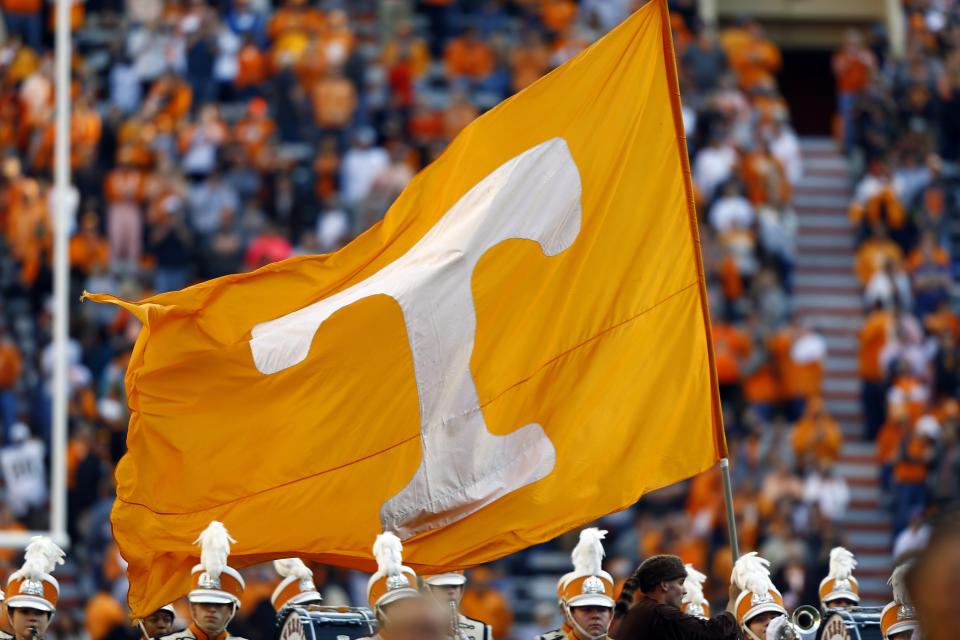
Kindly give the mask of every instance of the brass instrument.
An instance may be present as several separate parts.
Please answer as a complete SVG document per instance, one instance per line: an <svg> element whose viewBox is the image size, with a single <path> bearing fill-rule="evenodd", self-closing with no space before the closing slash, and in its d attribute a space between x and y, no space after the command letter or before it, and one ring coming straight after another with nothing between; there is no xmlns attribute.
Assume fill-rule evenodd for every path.
<svg viewBox="0 0 960 640"><path fill-rule="evenodd" d="M795 626L805 633L815 632L821 624L822 617L820 611L815 607L808 605L803 605L796 608L792 616L791 621Z"/></svg>
<svg viewBox="0 0 960 640"><path fill-rule="evenodd" d="M782 627L778 636L777 640L807 640L815 637L817 631L821 623L821 614L816 608L808 605L804 605L797 608L791 617Z"/></svg>
<svg viewBox="0 0 960 640"><path fill-rule="evenodd" d="M459 628L459 613L457 603L455 600L450 600L448 604L451 621L451 636L452 640L462 640L463 638Z"/></svg>

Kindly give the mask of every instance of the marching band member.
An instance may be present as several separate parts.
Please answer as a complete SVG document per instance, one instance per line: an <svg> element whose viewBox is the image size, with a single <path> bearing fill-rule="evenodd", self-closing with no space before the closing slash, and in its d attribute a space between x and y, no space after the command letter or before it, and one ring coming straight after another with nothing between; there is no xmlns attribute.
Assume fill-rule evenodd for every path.
<svg viewBox="0 0 960 640"><path fill-rule="evenodd" d="M379 570L369 578L367 591L369 604L375 615L379 630L370 640L404 640L408 638L437 639L452 636L450 622L436 600L425 596L418 591L416 572L402 564L402 543L394 533L387 532L377 536L373 549Z"/></svg>
<svg viewBox="0 0 960 640"><path fill-rule="evenodd" d="M734 566L732 581L742 590L735 603L736 618L747 640L764 640L767 636L767 627L776 619L782 617L786 620L787 615L782 596L770 580L769 562L752 551L738 559Z"/></svg>
<svg viewBox="0 0 960 640"><path fill-rule="evenodd" d="M140 629L146 640L163 637L172 633L176 616L176 612L172 604L167 604L144 618L138 621Z"/></svg>
<svg viewBox="0 0 960 640"><path fill-rule="evenodd" d="M195 542L200 544L201 550L200 564L194 566L191 572L193 587L187 597L193 621L185 630L165 636L163 640L239 640L245 640L229 634L227 626L238 610L245 585L243 578L238 572L227 564L231 543L237 543L230 536L222 523L214 520L199 536Z"/></svg>
<svg viewBox="0 0 960 640"><path fill-rule="evenodd" d="M306 606L321 604L322 597L315 587L312 570L299 558L274 560L274 566L278 574L284 578L276 588L271 597L271 603L276 611L280 612L285 606L292 605Z"/></svg>
<svg viewBox="0 0 960 640"><path fill-rule="evenodd" d="M7 615L13 630L13 637L17 640L36 640L44 638L48 627L57 607L60 591L58 582L51 574L56 566L64 563L64 552L48 537L35 536L26 548L23 567L11 574L7 582Z"/></svg>
<svg viewBox="0 0 960 640"><path fill-rule="evenodd" d="M893 572L888 582L892 589L893 595L893 601L886 605L881 613L881 632L884 640L911 640L920 628L907 588L905 579L912 563L904 563L897 567Z"/></svg>
<svg viewBox="0 0 960 640"><path fill-rule="evenodd" d="M675 640L694 638L701 640L737 640L739 636L737 624L733 614L733 603L740 591L733 583L730 588L730 604L727 610L714 618L706 619L687 614L681 611L687 576L687 570L680 558L672 555L656 555L646 559L626 582L616 605L618 618L622 618L614 633L617 640L644 640L648 638ZM643 596L631 606L635 592L639 588Z"/></svg>
<svg viewBox="0 0 960 640"><path fill-rule="evenodd" d="M448 572L440 574L423 577L423 581L428 594L433 596L450 614L451 620L451 626L456 625L458 640L493 640L492 626L484 622L467 617L459 611L459 606L464 593L466 578L463 572Z"/></svg>
<svg viewBox="0 0 960 640"><path fill-rule="evenodd" d="M685 567L687 574L683 584L685 592L683 596L681 610L688 615L694 616L703 619L710 619L710 606L704 595L703 586L706 580L706 575L696 570L693 565L688 563Z"/></svg>
<svg viewBox="0 0 960 640"><path fill-rule="evenodd" d="M819 590L822 609L849 609L858 605L860 601L858 582L853 575L857 562L853 553L843 547L834 547L830 553L829 575L820 583Z"/></svg>
<svg viewBox="0 0 960 640"><path fill-rule="evenodd" d="M574 571L564 575L558 583L559 604L563 615L563 627L538 636L537 640L598 640L607 636L614 606L613 591L614 582L612 576L601 568L604 551L602 544L606 532L595 528L589 528L582 531L578 543L571 554Z"/></svg>

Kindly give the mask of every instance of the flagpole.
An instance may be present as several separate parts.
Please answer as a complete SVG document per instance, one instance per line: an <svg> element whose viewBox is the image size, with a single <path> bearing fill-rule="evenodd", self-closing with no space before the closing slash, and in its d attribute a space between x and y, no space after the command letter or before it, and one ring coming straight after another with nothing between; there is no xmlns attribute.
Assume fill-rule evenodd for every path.
<svg viewBox="0 0 960 640"><path fill-rule="evenodd" d="M732 486L729 468L729 459L725 457L720 460L720 468L722 477L724 498L726 510L726 514L732 557L734 564L739 559L739 547L733 501Z"/></svg>
<svg viewBox="0 0 960 640"><path fill-rule="evenodd" d="M50 528L53 539L60 545L67 545L66 464L67 421L67 353L69 301L68 297L69 281L68 254L70 163L70 65L71 53L70 30L70 0L57 0L55 7L56 24L55 37L55 120L53 226L54 243L53 260L53 349L51 475L51 509Z"/></svg>

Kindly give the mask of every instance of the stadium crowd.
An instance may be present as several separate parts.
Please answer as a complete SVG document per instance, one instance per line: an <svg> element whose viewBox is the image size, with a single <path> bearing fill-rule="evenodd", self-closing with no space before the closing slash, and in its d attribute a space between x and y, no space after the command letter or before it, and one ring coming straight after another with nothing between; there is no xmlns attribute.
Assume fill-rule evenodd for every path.
<svg viewBox="0 0 960 640"><path fill-rule="evenodd" d="M53 623L56 637L101 640L126 623L124 567L109 533L114 467L124 451L127 416L123 376L139 326L123 309L78 302L83 289L134 299L297 255L333 251L381 218L407 182L476 116L574 56L640 5L633 0L372 0L341 2L302 0L88 0L73 4L72 168L76 193L71 240L70 436L68 454L70 565L63 571L64 603ZM797 224L791 192L803 174L800 146L776 80L782 53L751 20L716 31L698 23L695 1L674 0L672 20L713 317L718 375L732 457L740 546L768 557L789 608L815 601L831 548L844 542L841 521L851 493L835 469L844 437L821 399L827 340L793 309ZM960 16L952 2L904 2L909 31L906 56L896 59L852 32L834 58L838 90L838 138L859 174L850 216L865 310L860 356L866 439L875 440L899 552L923 543L925 515L957 499L960 483L957 394L960 321L951 309L952 257L951 227L960 206L956 164L960 156ZM44 529L47 524L46 466L50 435L51 309L52 10L41 0L1 0L6 36L0 49L0 413L2 420L0 530ZM602 520L609 534L607 567L621 583L643 557L672 552L709 574L707 598L724 601L731 568L719 474L711 472L648 496L632 509ZM575 533L471 573L462 611L492 624L495 638L526 638L557 626L556 575L565 571ZM247 587L234 632L254 640L270 636L275 617L268 598L279 578L269 566L246 569ZM365 576L318 565L315 578L328 603L365 602ZM19 567L19 554L1 551L0 577Z"/></svg>

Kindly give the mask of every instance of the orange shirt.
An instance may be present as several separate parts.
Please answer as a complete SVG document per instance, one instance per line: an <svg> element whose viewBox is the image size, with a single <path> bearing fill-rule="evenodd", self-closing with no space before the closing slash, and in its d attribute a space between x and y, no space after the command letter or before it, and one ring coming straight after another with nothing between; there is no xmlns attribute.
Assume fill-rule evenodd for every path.
<svg viewBox="0 0 960 640"><path fill-rule="evenodd" d="M877 459L882 464L891 464L895 462L898 455L900 444L906 432L906 428L904 424L897 420L889 419L883 425L877 435L876 445Z"/></svg>
<svg viewBox="0 0 960 640"><path fill-rule="evenodd" d="M907 270L912 272L927 264L927 259L924 255L924 253L919 247L912 251L907 259L906 266ZM932 259L933 264L943 267L948 267L950 263L949 255L942 247L936 247L933 252Z"/></svg>
<svg viewBox="0 0 960 640"><path fill-rule="evenodd" d="M271 118L251 118L247 117L238 121L234 126L233 137L244 149L248 157L256 158L261 150L275 133L277 127Z"/></svg>
<svg viewBox="0 0 960 640"><path fill-rule="evenodd" d="M107 240L96 235L91 235L84 233L79 233L71 237L69 247L70 263L85 273L89 273L95 267L106 268L109 264L110 254Z"/></svg>
<svg viewBox="0 0 960 640"><path fill-rule="evenodd" d="M91 640L101 640L116 627L124 626L126 622L126 616L121 605L108 594L104 592L99 592L88 601L85 610L85 627Z"/></svg>
<svg viewBox="0 0 960 640"><path fill-rule="evenodd" d="M883 268L884 263L889 259L899 266L903 264L903 255L901 249L889 239L880 239L870 238L863 243L856 253L854 268L856 274L862 285L866 286L874 274Z"/></svg>
<svg viewBox="0 0 960 640"><path fill-rule="evenodd" d="M234 82L235 86L242 88L258 86L264 82L269 76L269 62L265 55L253 43L248 43L241 48L237 55L238 70Z"/></svg>
<svg viewBox="0 0 960 640"><path fill-rule="evenodd" d="M510 55L510 62L512 70L512 87L515 92L524 89L545 74L549 67L549 52L543 44L523 45L513 50Z"/></svg>
<svg viewBox="0 0 960 640"><path fill-rule="evenodd" d="M513 620L513 614L507 601L503 594L493 589L488 589L481 593L468 587L461 600L460 610L466 616L483 621L491 625L493 637L508 637Z"/></svg>
<svg viewBox="0 0 960 640"><path fill-rule="evenodd" d="M906 453L903 457L896 462L893 474L895 482L909 484L921 484L925 482L928 470L928 460L931 454L930 445L926 440L914 433L905 436L905 440L901 441L897 454Z"/></svg>
<svg viewBox="0 0 960 640"><path fill-rule="evenodd" d="M842 443L842 433L838 425L832 418L824 416L818 421L811 417L805 416L796 423L792 437L792 443L796 457L800 459L811 453L819 461L834 461L838 459Z"/></svg>
<svg viewBox="0 0 960 640"><path fill-rule="evenodd" d="M146 194L146 180L144 174L137 170L119 167L108 173L105 185L105 193L107 201L113 203L123 201L142 201Z"/></svg>
<svg viewBox="0 0 960 640"><path fill-rule="evenodd" d="M14 386L20 374L22 367L22 360L19 351L12 341L6 340L0 343L0 389L9 389Z"/></svg>
<svg viewBox="0 0 960 640"><path fill-rule="evenodd" d="M880 354L885 346L893 330L894 318L888 311L881 310L872 312L866 320L859 334L859 371L861 376L865 381L878 383L883 381L886 376L880 364Z"/></svg>
<svg viewBox="0 0 960 640"><path fill-rule="evenodd" d="M720 384L734 384L740 381L741 374L740 369L740 362L748 358L752 347L749 337L730 324L713 325L713 336L715 348L717 373Z"/></svg>
<svg viewBox="0 0 960 640"><path fill-rule="evenodd" d="M464 128L474 120L478 115L476 108L471 104L465 102L458 104L452 104L447 107L443 115L443 121L444 135L448 140L453 138Z"/></svg>
<svg viewBox="0 0 960 640"><path fill-rule="evenodd" d="M345 127L351 122L356 106L356 94L352 83L344 77L330 77L322 79L313 90L313 105L315 121L319 127L337 129Z"/></svg>
<svg viewBox="0 0 960 640"><path fill-rule="evenodd" d="M4 12L20 14L37 14L42 10L43 0L3 0L2 4Z"/></svg>
<svg viewBox="0 0 960 640"><path fill-rule="evenodd" d="M774 404L781 398L780 385L774 367L771 363L765 363L744 380L744 392L750 404Z"/></svg>
<svg viewBox="0 0 960 640"><path fill-rule="evenodd" d="M393 39L385 43L381 56L381 61L385 69L389 69L400 62L402 51L408 58L408 62L411 75L415 78L421 78L429 69L431 57L427 43L420 39L414 39L404 42Z"/></svg>
<svg viewBox="0 0 960 640"><path fill-rule="evenodd" d="M543 22L547 29L553 32L558 33L566 31L576 17L577 13L577 7L575 3L570 0L543 0L541 7L541 15Z"/></svg>
<svg viewBox="0 0 960 640"><path fill-rule="evenodd" d="M463 38L458 38L451 41L447 46L444 57L447 75L453 77L464 76L476 79L486 78L493 71L495 62L493 52L485 42L470 42Z"/></svg>
<svg viewBox="0 0 960 640"><path fill-rule="evenodd" d="M742 171L748 199L756 206L768 202L786 202L790 200L791 190L782 163L771 155L761 152L749 153L744 159Z"/></svg>
<svg viewBox="0 0 960 640"><path fill-rule="evenodd" d="M849 93L858 92L867 87L875 65L872 54L868 51L864 50L852 53L845 50L840 50L834 54L832 63L837 82L837 89L839 93Z"/></svg>
<svg viewBox="0 0 960 640"><path fill-rule="evenodd" d="M937 311L927 316L925 323L928 332L935 335L943 333L945 331L950 331L955 339L960 339L960 318L948 308Z"/></svg>

